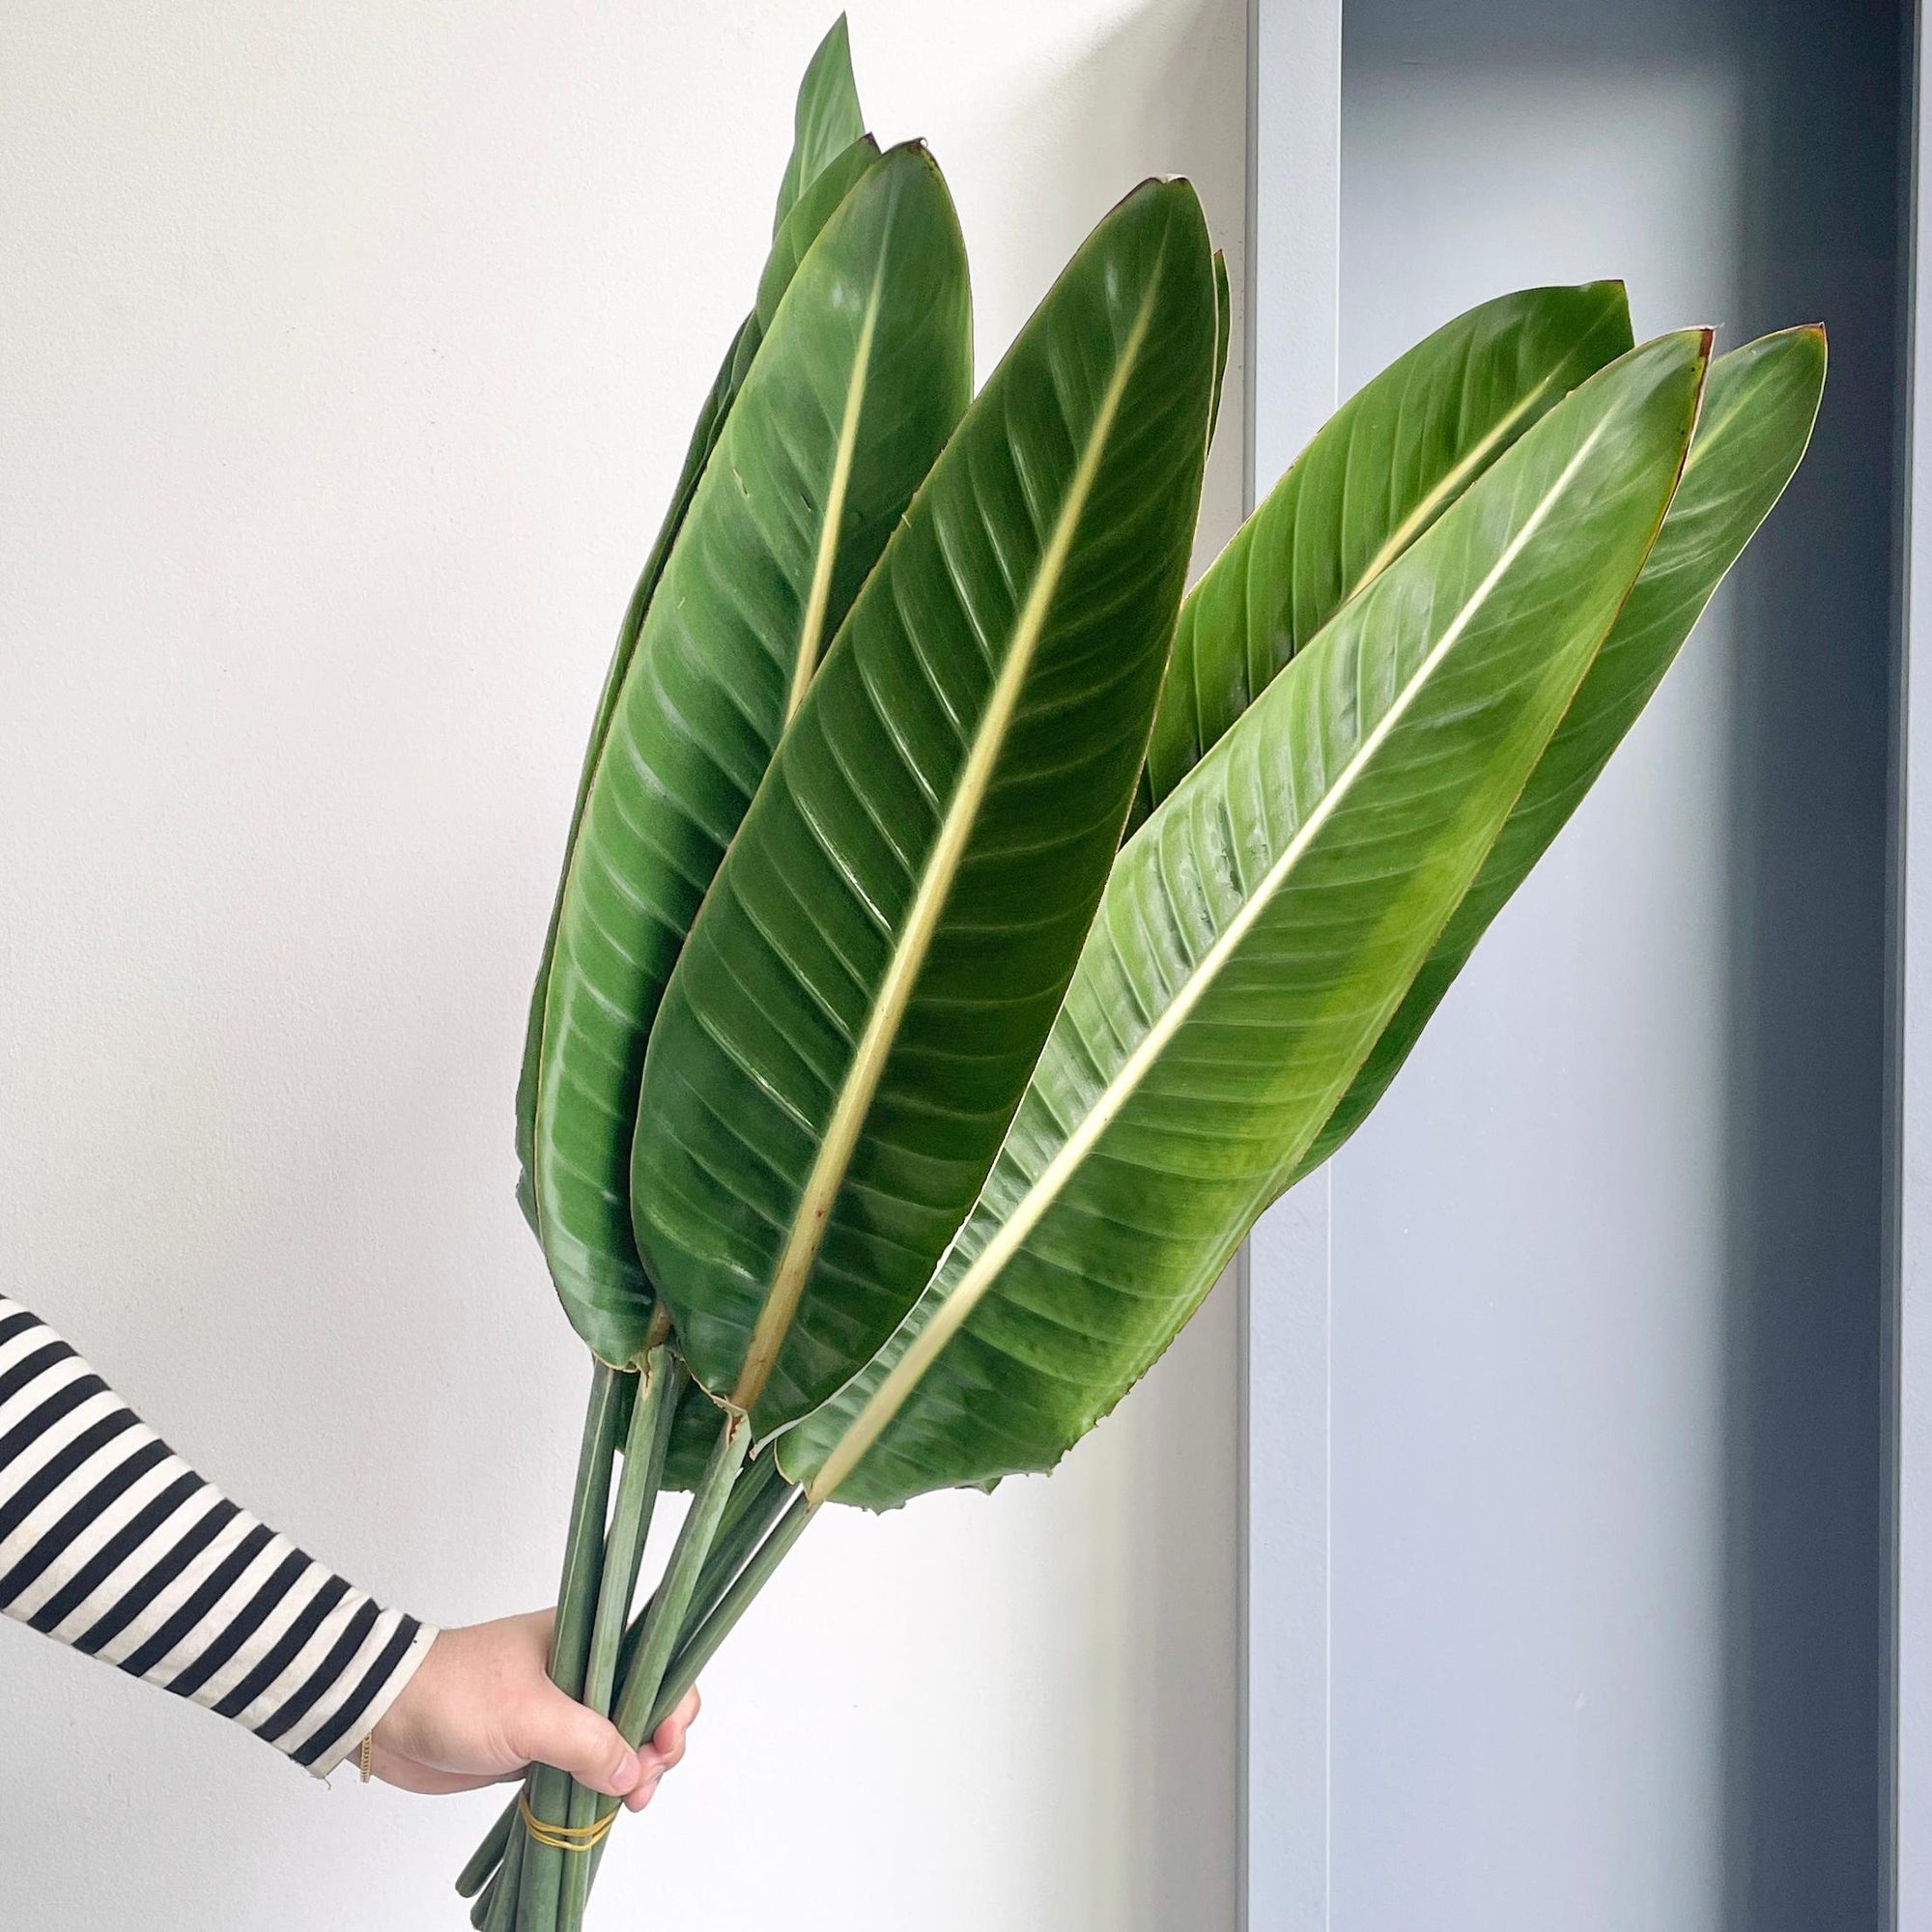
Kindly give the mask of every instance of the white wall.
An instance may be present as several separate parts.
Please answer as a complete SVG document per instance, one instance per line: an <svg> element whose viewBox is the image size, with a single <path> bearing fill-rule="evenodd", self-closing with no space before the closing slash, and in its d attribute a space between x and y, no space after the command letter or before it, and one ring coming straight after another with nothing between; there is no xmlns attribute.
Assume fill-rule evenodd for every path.
<svg viewBox="0 0 1932 1932"><path fill-rule="evenodd" d="M511 1200L510 1104L526 1001L582 737L613 628L717 352L750 297L787 140L790 92L827 9L774 1L519 5L357 0L305 8L14 0L0 14L0 1280L59 1325L211 1476L370 1587L443 1622L542 1602L553 1585L584 1372ZM603 1923L1137 1931L1233 1924L1233 1311L1216 1302L1149 1385L1057 1478L817 1529L710 1682L690 1765L607 1862ZM415 1930L461 1922L445 1885L495 1805L314 1785L244 1736L9 1626L0 1629L0 1924ZM928 134L951 176L974 256L982 365L988 364L1087 226L1144 173L1193 173L1240 283L1243 26L1238 0L884 0L853 7L859 82L882 135ZM1211 478L1208 531L1225 536L1238 509L1238 438L1228 438Z"/></svg>

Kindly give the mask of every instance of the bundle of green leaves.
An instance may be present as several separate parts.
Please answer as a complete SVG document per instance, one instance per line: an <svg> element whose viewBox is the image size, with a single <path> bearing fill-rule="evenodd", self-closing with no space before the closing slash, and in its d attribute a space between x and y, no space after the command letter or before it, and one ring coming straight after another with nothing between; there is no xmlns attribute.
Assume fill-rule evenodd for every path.
<svg viewBox="0 0 1932 1932"><path fill-rule="evenodd" d="M944 178L919 143L882 152L864 130L841 19L810 65L758 295L707 395L670 507L624 621L592 732L531 1009L518 1110L521 1194L567 1315L596 1358L552 1662L555 1680L640 1740L676 1702L815 1514L1048 1469L1133 1386L1190 1317L1264 1208L1340 1146L1383 1093L1475 944L1600 772L1803 455L1825 380L1823 332L1795 328L1713 359L1705 329L1634 345L1621 284L1525 290L1471 310L1411 350L1337 412L1193 588L1182 596L1230 332L1226 275L1186 181L1146 182L1094 229L975 396L966 256ZM613 1805L541 1766L461 1880L495 1932L576 1932ZM632 1608L655 1498L668 1487L695 1492L663 1577L640 1614Z"/></svg>

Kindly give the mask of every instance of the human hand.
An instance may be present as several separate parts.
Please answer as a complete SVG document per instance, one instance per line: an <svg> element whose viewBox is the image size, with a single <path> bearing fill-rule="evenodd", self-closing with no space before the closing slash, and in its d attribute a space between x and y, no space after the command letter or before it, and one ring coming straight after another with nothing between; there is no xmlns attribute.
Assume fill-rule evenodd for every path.
<svg viewBox="0 0 1932 1932"><path fill-rule="evenodd" d="M399 1789L434 1794L463 1792L520 1777L532 1761L553 1765L638 1812L648 1804L663 1774L684 1756L686 1731L700 1707L695 1688L640 1751L632 1751L613 1724L564 1695L547 1677L554 1611L547 1610L439 1633L421 1665L372 1733L371 1774Z"/></svg>

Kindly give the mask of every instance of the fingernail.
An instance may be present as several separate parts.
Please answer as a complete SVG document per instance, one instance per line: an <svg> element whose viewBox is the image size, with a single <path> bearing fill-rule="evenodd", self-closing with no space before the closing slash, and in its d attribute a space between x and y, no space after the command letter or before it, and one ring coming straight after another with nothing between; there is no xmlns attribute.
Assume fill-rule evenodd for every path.
<svg viewBox="0 0 1932 1932"><path fill-rule="evenodd" d="M643 1768L640 1758L636 1752L627 1752L613 1773L614 1795L621 1796L634 1789L639 1783Z"/></svg>

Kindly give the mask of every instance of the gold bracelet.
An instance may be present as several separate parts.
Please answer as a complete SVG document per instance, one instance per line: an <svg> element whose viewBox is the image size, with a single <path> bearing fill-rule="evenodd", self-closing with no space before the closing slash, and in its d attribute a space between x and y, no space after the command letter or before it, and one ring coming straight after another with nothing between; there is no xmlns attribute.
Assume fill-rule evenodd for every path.
<svg viewBox="0 0 1932 1932"><path fill-rule="evenodd" d="M366 1784L372 1777L373 1731L362 1740L357 1752L357 1761L360 1782Z"/></svg>

